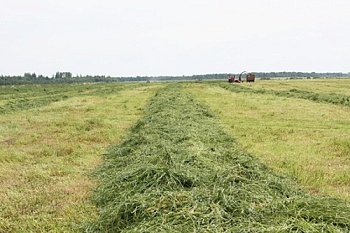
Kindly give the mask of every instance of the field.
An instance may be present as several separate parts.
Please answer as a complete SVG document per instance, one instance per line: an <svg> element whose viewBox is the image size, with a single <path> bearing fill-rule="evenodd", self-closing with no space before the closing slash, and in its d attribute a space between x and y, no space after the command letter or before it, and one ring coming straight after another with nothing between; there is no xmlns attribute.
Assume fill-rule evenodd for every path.
<svg viewBox="0 0 350 233"><path fill-rule="evenodd" d="M212 108L219 116L224 128L235 137L244 148L252 153L278 172L296 177L301 184L311 192L326 196L332 196L350 200L350 185L349 161L350 149L350 83L348 79L336 79L332 80L299 80L267 81L237 86L219 84L222 87L229 88L230 92L214 86L205 89L197 85L196 97ZM246 89L245 93L235 88ZM341 94L337 94L337 86Z"/></svg>
<svg viewBox="0 0 350 233"><path fill-rule="evenodd" d="M350 159L350 79L329 79L325 80L282 80L260 81L255 83L229 84L225 82L141 83L84 84L0 87L0 224L0 232L196 232L348 232L350 228Z"/></svg>

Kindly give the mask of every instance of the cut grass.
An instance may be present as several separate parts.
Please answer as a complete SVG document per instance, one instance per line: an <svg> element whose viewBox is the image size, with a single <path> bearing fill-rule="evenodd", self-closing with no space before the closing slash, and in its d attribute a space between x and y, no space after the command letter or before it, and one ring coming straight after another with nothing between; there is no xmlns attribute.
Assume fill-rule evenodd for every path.
<svg viewBox="0 0 350 233"><path fill-rule="evenodd" d="M301 99L305 99L321 103L329 103L337 105L350 107L350 94L342 94L326 91L318 91L316 92L308 90L294 88L286 90L285 91L285 87L277 88L277 85L271 85L275 88L272 89L258 88L254 85L250 83L238 84L238 85L220 82L216 82L216 84L226 89L236 93L245 93L262 94L275 95L281 97ZM284 81L288 83L288 80Z"/></svg>
<svg viewBox="0 0 350 233"><path fill-rule="evenodd" d="M62 101L69 98L79 96L107 96L122 90L139 87L143 84L139 83L136 83L124 85L114 83L110 84L106 83L102 84L62 84L40 85L28 85L8 87L9 86L0 87L0 114L7 114L13 112L42 107L50 104L54 102Z"/></svg>
<svg viewBox="0 0 350 233"><path fill-rule="evenodd" d="M337 197L350 200L349 175L350 164L349 160L350 124L349 116L350 108L292 98L280 97L269 94L256 94L248 92L244 93L229 92L221 88L204 86L197 84L188 87L198 98L209 106L219 116L223 126L229 132L234 135L243 147L260 158L269 166L279 173L283 173L296 177L301 184L311 192L320 195Z"/></svg>
<svg viewBox="0 0 350 233"><path fill-rule="evenodd" d="M89 201L90 191L97 182L88 175L101 161L100 155L104 153L108 145L118 142L127 129L142 116L143 108L147 100L158 89L157 85L151 85L119 84L115 83L102 85L90 85L87 92L72 88L73 85L60 86L60 91L65 93L69 96L64 100L48 103L38 108L25 108L0 114L0 232L77 232L81 224L97 217L95 208ZM21 85L20 90L30 96L30 89L40 87L30 87L26 90ZM40 88L55 89L55 85L44 85ZM12 95L16 99L16 91ZM43 94L42 99L46 99Z"/></svg>
<svg viewBox="0 0 350 233"><path fill-rule="evenodd" d="M213 113L199 103L190 95L183 92L177 83L158 92L148 105L145 117L138 121L121 144L111 147L103 165L95 172L101 183L95 191L94 201L99 206L99 218L85 227L85 232L348 232L350 225L350 207L348 203L340 200L312 197L299 190L291 180L275 174L251 155L241 150L235 140L220 127Z"/></svg>
<svg viewBox="0 0 350 233"><path fill-rule="evenodd" d="M250 85L251 88L256 89L263 89L283 91L288 91L294 89L312 92L317 93L329 93L327 94L335 93L350 96L350 78L345 78L343 79L327 79L293 80L270 80L258 81L253 84L255 85Z"/></svg>

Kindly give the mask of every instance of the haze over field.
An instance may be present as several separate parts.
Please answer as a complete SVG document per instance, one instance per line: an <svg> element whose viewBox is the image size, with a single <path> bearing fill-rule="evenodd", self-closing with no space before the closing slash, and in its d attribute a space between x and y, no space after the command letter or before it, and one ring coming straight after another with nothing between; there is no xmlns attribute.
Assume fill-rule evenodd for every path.
<svg viewBox="0 0 350 233"><path fill-rule="evenodd" d="M166 1L156 0L143 1L139 0L122 1L102 0L63 0L59 1L49 0L14 0L1 2L0 15L0 74L9 75L23 75L24 71L51 76L57 71L68 71L74 74L97 74L115 76L138 76L185 75L215 73L240 72L244 70L257 71L349 72L350 48L350 15L350 2L346 0L292 0L269 0L261 1L255 0L239 1L219 0L215 1L191 0Z"/></svg>

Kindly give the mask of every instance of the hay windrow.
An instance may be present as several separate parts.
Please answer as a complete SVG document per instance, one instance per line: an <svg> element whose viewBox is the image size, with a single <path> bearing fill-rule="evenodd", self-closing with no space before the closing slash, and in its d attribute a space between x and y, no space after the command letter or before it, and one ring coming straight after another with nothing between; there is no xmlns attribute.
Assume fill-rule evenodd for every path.
<svg viewBox="0 0 350 233"><path fill-rule="evenodd" d="M160 90L150 102L145 115L133 128L121 144L111 147L104 163L95 173L101 182L95 192L94 200L100 211L98 220L89 224L84 228L84 232L347 232L350 228L350 203L335 199L323 199L309 196L297 188L291 179L285 178L272 173L270 169L263 165L253 156L241 150L234 140L216 123L217 119L207 108L199 103L190 95L182 91L178 83Z"/></svg>
<svg viewBox="0 0 350 233"><path fill-rule="evenodd" d="M342 94L330 93L318 93L310 91L293 88L289 90L283 90L261 89L254 89L242 86L243 85L232 85L225 83L227 84L217 84L221 87L233 92L237 92L237 93L241 92L259 94L272 94L281 97L293 98L304 99L316 102L323 103L327 103L337 105L350 107L350 96Z"/></svg>

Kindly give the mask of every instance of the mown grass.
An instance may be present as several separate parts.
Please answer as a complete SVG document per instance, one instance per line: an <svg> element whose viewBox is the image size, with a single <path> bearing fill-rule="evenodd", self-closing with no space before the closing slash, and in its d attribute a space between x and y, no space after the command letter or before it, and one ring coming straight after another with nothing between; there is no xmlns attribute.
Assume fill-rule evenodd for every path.
<svg viewBox="0 0 350 233"><path fill-rule="evenodd" d="M350 166L349 156L350 152L350 108L346 107L293 98L279 97L273 94L245 92L232 92L219 87L198 84L188 86L188 90L192 91L198 99L207 104L220 118L223 127L235 137L244 148L260 158L270 167L279 173L287 174L297 178L301 185L311 192L318 195L335 197L350 200L350 178L349 174ZM243 84L249 86L253 84Z"/></svg>
<svg viewBox="0 0 350 233"><path fill-rule="evenodd" d="M329 91L325 91L325 88L320 88L316 90L314 88L306 89L304 85L296 85L303 88L300 89L296 88L286 89L286 87L290 81L285 79L285 85L273 85L272 83L270 89L268 84L262 85L265 88L259 88L258 85L253 84L249 83L248 85L232 85L228 83L220 82L216 82L216 84L224 88L233 92L240 93L245 93L264 94L275 95L281 97L293 98L300 99L305 99L321 103L331 103L337 105L345 106L350 107L350 92L337 93ZM350 79L346 79L341 82L350 86ZM340 84L338 89L344 90L342 85ZM310 81L304 81L308 83L311 88L312 84ZM334 79L333 82L338 81L337 79ZM330 79L328 82L332 82ZM279 80L278 83L282 83ZM318 85L319 87L323 85ZM331 89L334 90L334 87Z"/></svg>
<svg viewBox="0 0 350 233"><path fill-rule="evenodd" d="M194 97L182 91L178 83L157 92L148 105L145 116L135 125L121 143L111 147L103 165L95 173L101 182L95 191L94 200L99 209L99 218L85 227L85 232L348 232L350 228L350 207L348 202L335 199L319 198L308 195L296 187L293 181L275 174L253 156L240 148L233 137L227 133L218 123L219 119L208 109L194 99Z"/></svg>
<svg viewBox="0 0 350 233"><path fill-rule="evenodd" d="M33 108L36 108L48 105L51 103L61 101L75 96L105 95L105 96L126 88L133 88L141 86L143 85L140 83L135 83L126 85L102 83L95 84L91 83L87 84L62 84L40 85L23 85L10 87L8 86L0 86L0 114L4 114L12 112L21 111Z"/></svg>
<svg viewBox="0 0 350 233"><path fill-rule="evenodd" d="M28 105L21 108L16 104L16 111L7 111L0 114L0 232L77 232L82 223L96 218L96 210L94 206L89 200L92 188L97 182L88 175L101 161L101 156L105 151L108 145L118 142L127 129L142 116L144 106L148 98L153 95L158 85L124 84L112 84L87 85L86 90L84 85L60 85L57 91L57 85L27 86L17 86L13 88L1 88L1 96L15 100L24 96L29 99L37 97L50 100L41 106ZM44 89L54 91L56 95L66 95L68 97L54 102L50 101L51 94L45 95Z"/></svg>
<svg viewBox="0 0 350 233"><path fill-rule="evenodd" d="M345 95L350 96L350 78L345 78L341 79L319 79L287 80L263 80L255 82L254 85L249 85L254 89L263 89L282 90L286 91L294 89L301 90L318 93L333 93Z"/></svg>

